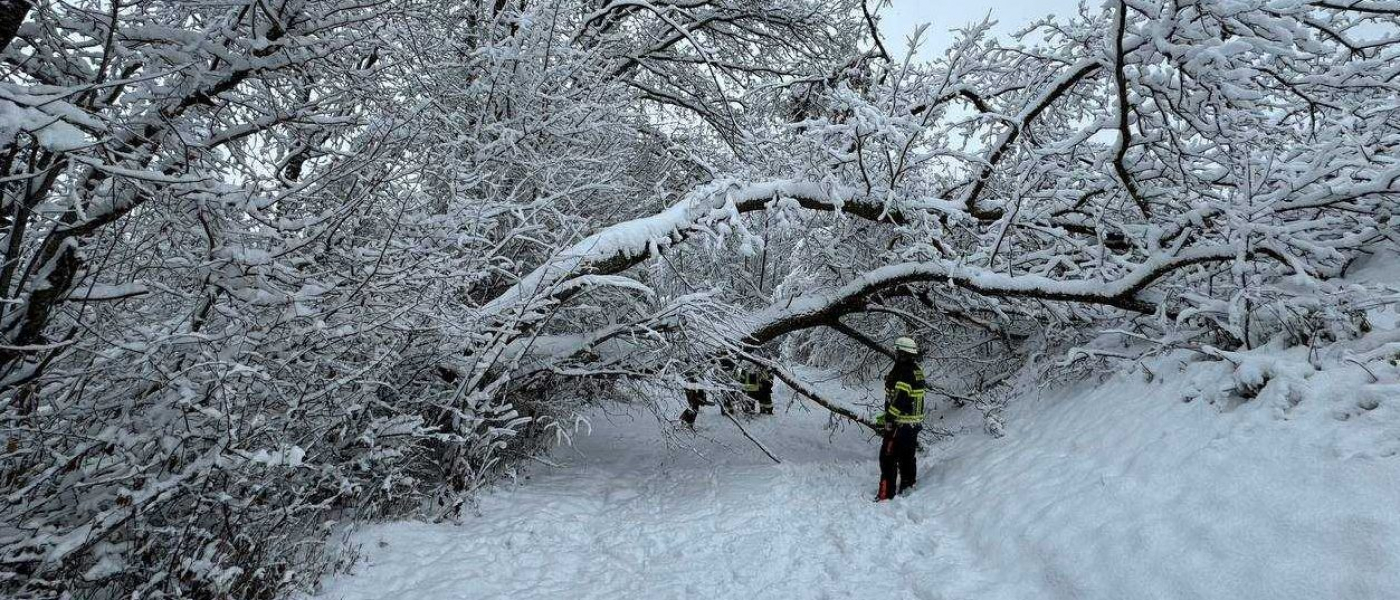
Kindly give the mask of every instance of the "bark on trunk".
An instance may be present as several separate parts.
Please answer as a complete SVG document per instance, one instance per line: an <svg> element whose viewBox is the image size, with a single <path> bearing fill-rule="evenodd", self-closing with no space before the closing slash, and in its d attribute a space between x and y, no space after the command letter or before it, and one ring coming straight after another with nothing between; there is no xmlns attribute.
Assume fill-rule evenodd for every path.
<svg viewBox="0 0 1400 600"><path fill-rule="evenodd" d="M0 52L4 51L16 35L20 27L33 5L31 0L0 0Z"/></svg>

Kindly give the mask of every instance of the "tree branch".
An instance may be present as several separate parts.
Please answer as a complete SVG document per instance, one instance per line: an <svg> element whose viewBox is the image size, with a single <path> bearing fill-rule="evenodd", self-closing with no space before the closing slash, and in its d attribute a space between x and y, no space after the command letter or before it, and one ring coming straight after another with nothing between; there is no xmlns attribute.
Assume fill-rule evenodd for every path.
<svg viewBox="0 0 1400 600"><path fill-rule="evenodd" d="M1118 117L1117 126L1119 137L1113 162L1115 173L1143 215L1150 216L1150 208L1139 191L1132 175L1126 167L1125 160L1131 137L1128 114L1130 108L1125 70L1126 57L1123 44L1126 31L1126 14L1128 9L1125 0L1120 0L1118 9L1115 13L1115 22L1116 34L1114 40L1114 76L1118 109Z"/></svg>

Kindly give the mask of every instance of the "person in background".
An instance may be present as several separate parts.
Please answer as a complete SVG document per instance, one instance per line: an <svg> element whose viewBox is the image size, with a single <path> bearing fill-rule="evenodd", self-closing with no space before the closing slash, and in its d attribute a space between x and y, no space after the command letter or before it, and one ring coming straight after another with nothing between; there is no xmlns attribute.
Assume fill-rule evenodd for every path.
<svg viewBox="0 0 1400 600"><path fill-rule="evenodd" d="M895 342L895 363L885 381L886 399L883 412L876 417L876 422L882 429L882 441L879 460L881 474L877 502L892 499L896 493L901 493L914 487L917 477L916 452L919 433L923 426L924 414L925 376L918 363L919 353L917 343L910 337L900 337Z"/></svg>
<svg viewBox="0 0 1400 600"><path fill-rule="evenodd" d="M700 407L712 404L707 398L704 389L700 388L698 383L693 381L689 381L684 389L684 392L688 407L681 413L680 420L689 427L693 427L698 417Z"/></svg>
<svg viewBox="0 0 1400 600"><path fill-rule="evenodd" d="M734 410L765 415L774 415L772 396L773 390L773 377L768 371L756 367L738 368L730 359L721 359L720 368L729 370L744 393L744 397L736 402L732 393L726 393L718 403L722 413L732 414ZM701 407L717 404L709 399L704 386L697 379L689 378L682 386L688 407L680 414L680 419L685 425L693 427L698 417Z"/></svg>
<svg viewBox="0 0 1400 600"><path fill-rule="evenodd" d="M746 404L747 413L753 411L752 405L756 402L759 414L764 415L774 415L772 396L773 386L773 379L771 374L765 370L750 367L738 370L737 378L742 386L745 393L751 401Z"/></svg>

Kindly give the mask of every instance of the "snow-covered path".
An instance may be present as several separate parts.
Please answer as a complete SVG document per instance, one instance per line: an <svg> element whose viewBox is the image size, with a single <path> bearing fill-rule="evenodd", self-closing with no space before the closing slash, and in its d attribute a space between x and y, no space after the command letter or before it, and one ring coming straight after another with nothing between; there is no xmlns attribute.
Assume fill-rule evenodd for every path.
<svg viewBox="0 0 1400 600"><path fill-rule="evenodd" d="M681 598L752 599L918 598L994 600L1392 600L1400 596L1400 514L1394 502L1400 486L1400 364L1373 362L1366 370L1345 359L1377 347L1400 358L1400 330L1387 326L1332 358L1312 358L1306 348L1260 349L1240 362L1204 361L1184 351L1143 367L1106 378L1073 379L1037 392L1033 385L1008 408L1005 438L983 433L973 409L935 413L931 418L962 433L922 456L920 489L891 503L873 504L876 443L854 426L828 431L826 413L794 403L781 385L777 390L781 415L746 421L746 427L785 461L776 466L711 409L695 434L660 423L648 413L592 416L594 432L551 456L562 468L533 467L517 483L493 489L461 524L392 523L368 528L358 536L366 557L353 574L329 579L317 600L569 599L642 600ZM1262 369L1271 374L1269 384L1248 400L1233 390ZM858 405L874 391L823 388L848 405Z"/></svg>
<svg viewBox="0 0 1400 600"><path fill-rule="evenodd" d="M979 572L959 541L929 514L921 492L879 506L871 502L876 480L875 443L851 426L834 433L824 430L825 416L796 407L774 418L747 420L745 426L785 461L775 465L742 438L735 426L711 412L702 416L698 436L678 431L662 446L663 430L650 414L595 415L593 434L556 453L566 469L536 468L529 479L485 496L476 515L458 525L399 523L374 527L359 536L367 556L354 575L330 580L321 597L350 600L387 598L425 600L508 598L628 599L707 598L983 598L993 582Z"/></svg>

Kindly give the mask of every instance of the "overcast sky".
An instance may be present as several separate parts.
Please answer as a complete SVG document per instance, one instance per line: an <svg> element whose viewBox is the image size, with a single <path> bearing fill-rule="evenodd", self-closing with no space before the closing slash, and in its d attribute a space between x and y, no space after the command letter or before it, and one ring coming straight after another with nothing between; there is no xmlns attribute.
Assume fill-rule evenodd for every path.
<svg viewBox="0 0 1400 600"><path fill-rule="evenodd" d="M903 55L907 36L921 23L929 23L922 52L925 56L941 54L953 40L949 30L979 20L990 12L993 19L999 22L996 31L1004 35L1048 14L1066 15L1075 12L1079 0L893 0L893 7L883 10L882 28L891 52L897 55ZM1100 0L1088 0L1091 7Z"/></svg>

